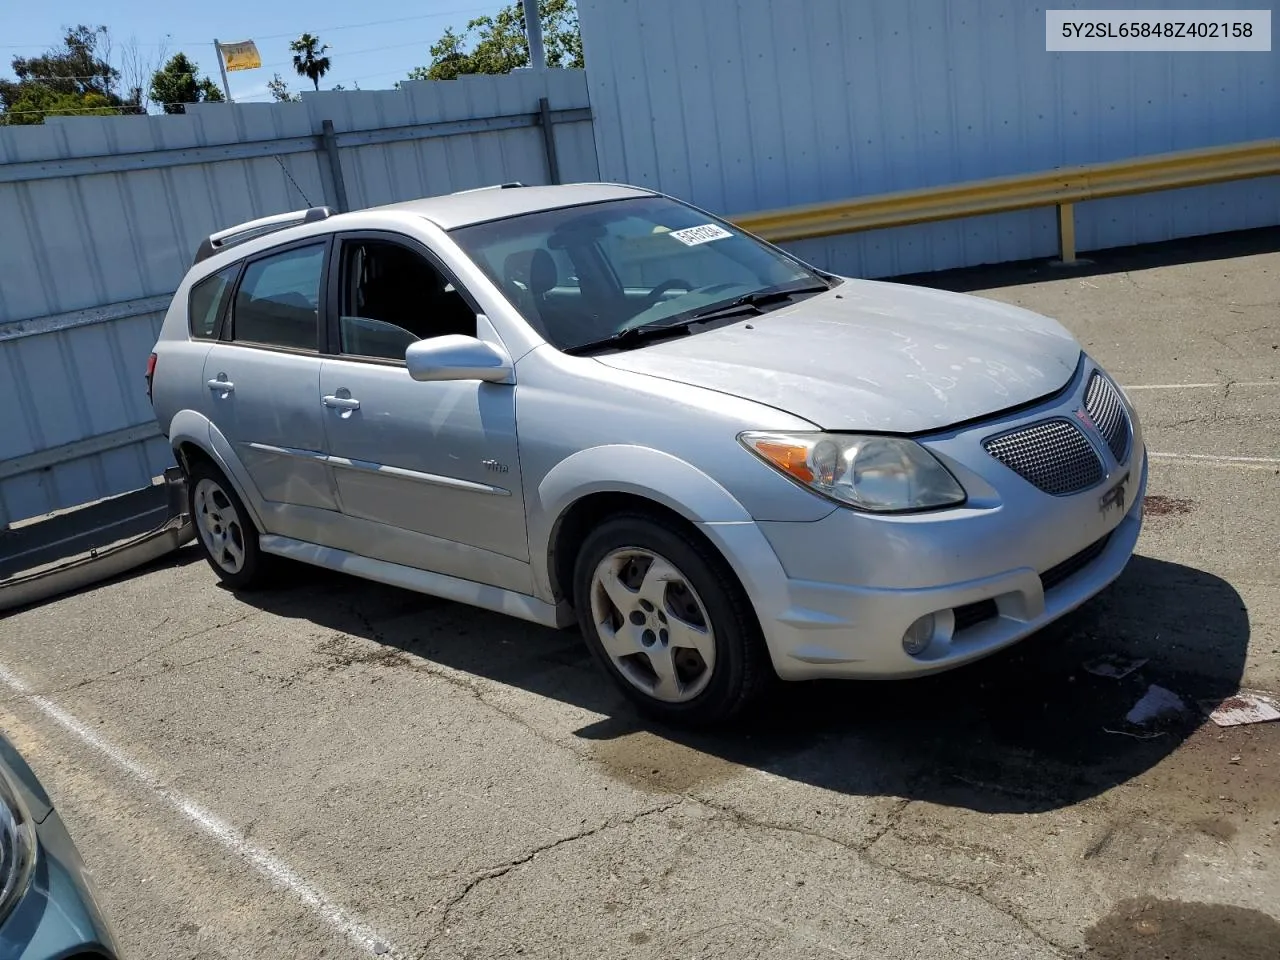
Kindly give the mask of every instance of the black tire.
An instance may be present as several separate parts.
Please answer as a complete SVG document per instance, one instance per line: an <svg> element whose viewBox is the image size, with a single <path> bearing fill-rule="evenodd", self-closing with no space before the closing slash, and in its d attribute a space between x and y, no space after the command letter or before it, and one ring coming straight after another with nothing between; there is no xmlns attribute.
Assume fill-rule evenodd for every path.
<svg viewBox="0 0 1280 960"><path fill-rule="evenodd" d="M760 698L777 680L753 607L729 565L712 546L679 525L643 513L626 513L608 519L588 534L576 558L573 577L574 601L581 632L596 661L641 713L674 726L716 726L738 717ZM640 689L621 672L605 649L592 613L591 594L593 577L598 565L613 551L632 547L652 553L674 565L701 599L713 633L715 660L706 688L686 702L667 702Z"/></svg>
<svg viewBox="0 0 1280 960"><path fill-rule="evenodd" d="M200 551L219 578L235 591L250 590L267 585L273 570L272 560L260 551L258 532L248 512L233 486L218 467L206 459L199 458L192 461L187 476L188 507L195 527ZM217 490L216 499L220 517L225 520L234 518L234 528L239 534L228 537L242 552L243 559L238 569L229 569L225 560L220 561L211 550L209 531L205 525L207 509L198 501L202 483L214 484ZM231 533L231 529L219 524L219 528Z"/></svg>

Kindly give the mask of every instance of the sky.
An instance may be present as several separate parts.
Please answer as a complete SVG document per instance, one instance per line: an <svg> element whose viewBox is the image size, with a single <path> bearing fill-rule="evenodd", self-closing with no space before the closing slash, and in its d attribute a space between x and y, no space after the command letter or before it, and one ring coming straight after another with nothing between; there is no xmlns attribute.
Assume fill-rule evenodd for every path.
<svg viewBox="0 0 1280 960"><path fill-rule="evenodd" d="M119 48L133 40L144 60L184 51L200 70L221 85L212 39L225 42L254 39L264 67L227 74L235 101L270 101L267 85L276 71L287 81L291 90L311 89L310 81L294 73L288 43L303 32L311 32L330 46L331 70L321 79L321 90L340 84L351 90L389 88L416 67L430 63L428 48L451 25L460 33L470 18L491 14L507 4L502 0L421 0L412 5L394 0L309 0L305 3L268 4L258 0L223 0L210 4L163 4L150 0L114 0L109 4L79 0L52 0L24 5L20 15L15 8L20 0L0 0L0 76L13 77L8 65L13 57L37 55L59 44L65 27L80 24L108 26L117 51L112 58L119 67Z"/></svg>

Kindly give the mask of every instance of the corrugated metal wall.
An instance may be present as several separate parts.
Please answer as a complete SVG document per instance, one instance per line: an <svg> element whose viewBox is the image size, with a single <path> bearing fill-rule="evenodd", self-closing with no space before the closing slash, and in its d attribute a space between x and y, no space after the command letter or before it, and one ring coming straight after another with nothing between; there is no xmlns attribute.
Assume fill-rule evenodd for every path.
<svg viewBox="0 0 1280 960"><path fill-rule="evenodd" d="M166 444L156 433L142 376L166 306L201 240L214 230L263 215L339 201L320 133L323 121L331 120L349 207L361 207L508 181L549 183L548 159L540 126L532 125L542 97L549 100L561 181L598 179L584 73L580 71L557 70L406 84L398 91L305 93L303 103L197 106L184 116L52 119L41 127L0 127L0 400L8 414L0 422L0 525L142 486L171 462Z"/></svg>
<svg viewBox="0 0 1280 960"><path fill-rule="evenodd" d="M655 187L724 215L1280 135L1280 56L1274 53L1046 53L1045 4L1014 0L578 0L602 178ZM1056 252L1056 215L1052 208L792 244L797 253L824 267L856 275L881 276L1050 255ZM1280 223L1280 181L1268 179L1091 203L1077 207L1078 245L1085 250ZM1051 8L1211 8L1230 5L1209 0L1054 3Z"/></svg>

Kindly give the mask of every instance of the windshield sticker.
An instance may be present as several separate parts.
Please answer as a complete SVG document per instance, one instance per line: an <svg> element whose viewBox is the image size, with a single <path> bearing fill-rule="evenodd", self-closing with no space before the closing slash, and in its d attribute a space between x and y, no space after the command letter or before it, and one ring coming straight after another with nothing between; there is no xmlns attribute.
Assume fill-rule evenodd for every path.
<svg viewBox="0 0 1280 960"><path fill-rule="evenodd" d="M672 231L669 235L688 246L692 246L724 238L733 237L732 233L716 225L708 224Z"/></svg>

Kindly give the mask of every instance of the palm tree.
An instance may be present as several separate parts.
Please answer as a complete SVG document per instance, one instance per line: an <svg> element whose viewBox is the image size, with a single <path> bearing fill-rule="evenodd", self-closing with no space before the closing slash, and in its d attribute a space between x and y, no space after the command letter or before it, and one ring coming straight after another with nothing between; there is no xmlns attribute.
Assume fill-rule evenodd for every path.
<svg viewBox="0 0 1280 960"><path fill-rule="evenodd" d="M317 37L309 33L305 33L290 43L290 49L294 52L293 65L298 75L310 79L318 92L320 78L330 69L330 59L322 55L328 48L328 44L321 44Z"/></svg>

